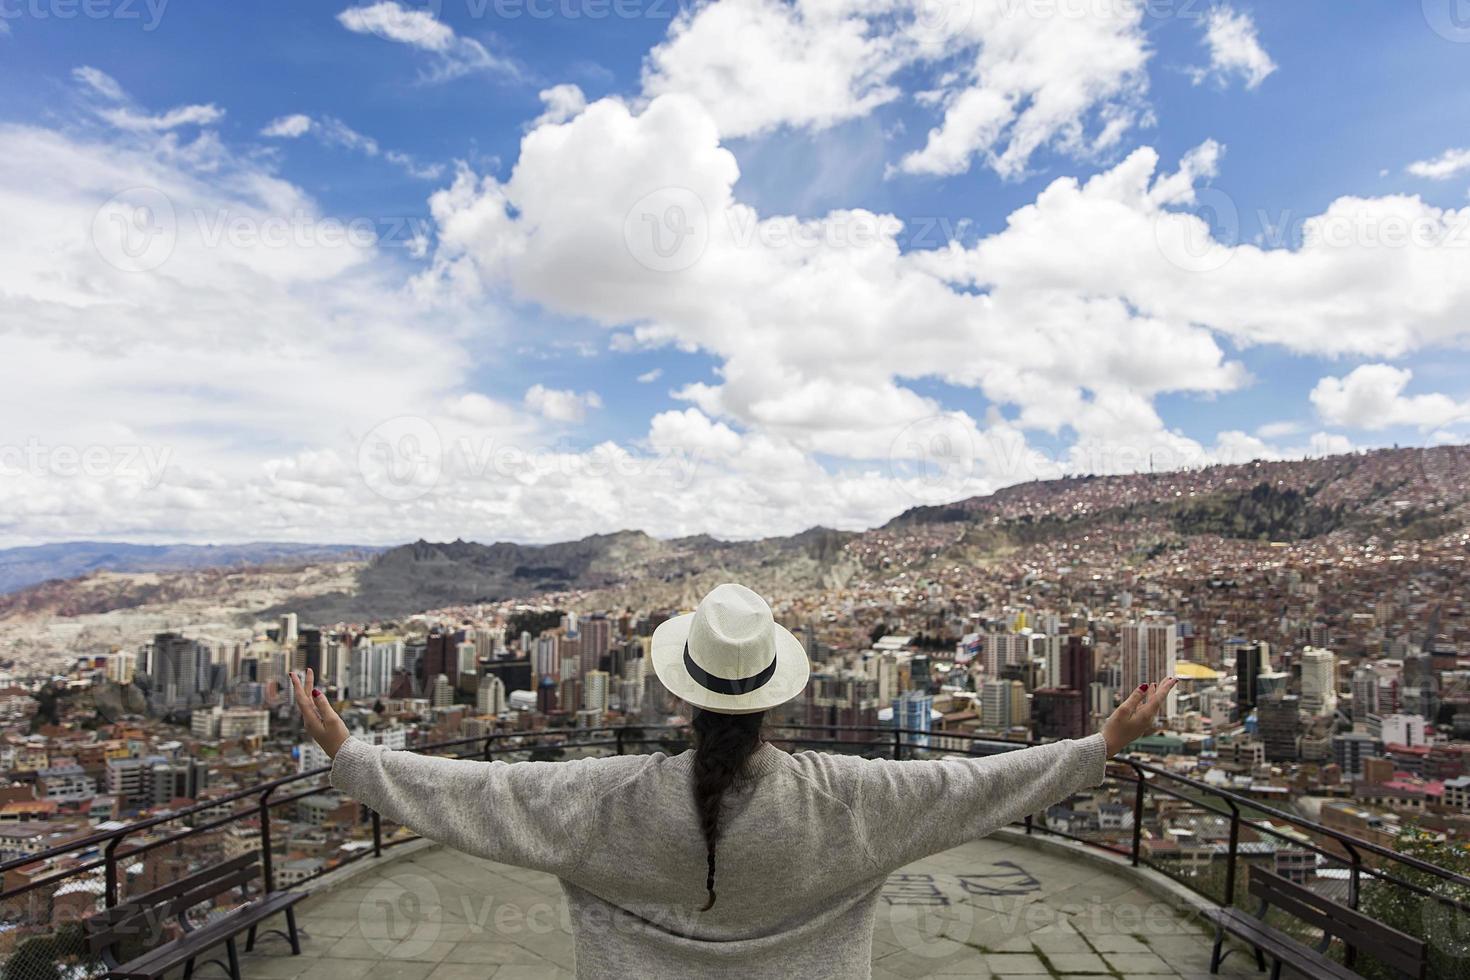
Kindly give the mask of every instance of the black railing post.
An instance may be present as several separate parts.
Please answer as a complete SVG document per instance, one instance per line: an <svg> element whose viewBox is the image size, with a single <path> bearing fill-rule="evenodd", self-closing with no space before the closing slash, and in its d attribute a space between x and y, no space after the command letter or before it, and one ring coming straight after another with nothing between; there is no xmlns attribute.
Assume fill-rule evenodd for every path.
<svg viewBox="0 0 1470 980"><path fill-rule="evenodd" d="M624 745L624 737L625 729L622 727L615 728L616 754L620 756L625 754Z"/></svg>
<svg viewBox="0 0 1470 980"><path fill-rule="evenodd" d="M902 735L901 730L896 727L894 728L893 757L896 761L902 759Z"/></svg>
<svg viewBox="0 0 1470 980"><path fill-rule="evenodd" d="M1033 824L1033 815L1028 814L1024 819L1025 832L1028 836L1032 834Z"/></svg>
<svg viewBox="0 0 1470 980"><path fill-rule="evenodd" d="M1239 841L1240 819L1239 809L1233 801L1226 800L1232 811L1226 872L1224 906L1229 907L1233 905L1236 877L1236 863Z"/></svg>
<svg viewBox="0 0 1470 980"><path fill-rule="evenodd" d="M1133 828L1131 858L1132 866L1137 867L1140 861L1141 839L1145 790L1145 775L1138 767L1134 766L1137 781L1133 814Z"/></svg>
<svg viewBox="0 0 1470 980"><path fill-rule="evenodd" d="M381 817L379 813L375 810L371 810L371 819L374 857L382 857Z"/></svg>
<svg viewBox="0 0 1470 980"><path fill-rule="evenodd" d="M269 799L274 790L274 786L261 793L259 800L259 816L261 827L261 841L262 881L264 893L269 893L274 890L273 877L273 866L271 832L271 819Z"/></svg>
<svg viewBox="0 0 1470 980"><path fill-rule="evenodd" d="M118 902L118 875L116 855L116 850L125 836L125 832L110 840L104 848L105 868L105 903L108 908L114 907Z"/></svg>
<svg viewBox="0 0 1470 980"><path fill-rule="evenodd" d="M492 757L492 748L494 740L494 735L486 736L483 752L484 761L491 761Z"/></svg>
<svg viewBox="0 0 1470 980"><path fill-rule="evenodd" d="M1361 858L1356 848L1344 840L1343 845L1350 855L1351 863L1348 898L1348 908L1356 910L1359 906L1359 898L1361 867ZM1351 969L1356 965L1356 946L1350 942L1345 942L1344 965Z"/></svg>
<svg viewBox="0 0 1470 980"><path fill-rule="evenodd" d="M1348 852L1351 860L1348 899L1348 908L1355 909L1359 908L1361 869L1361 858L1356 848L1344 840L1343 845Z"/></svg>

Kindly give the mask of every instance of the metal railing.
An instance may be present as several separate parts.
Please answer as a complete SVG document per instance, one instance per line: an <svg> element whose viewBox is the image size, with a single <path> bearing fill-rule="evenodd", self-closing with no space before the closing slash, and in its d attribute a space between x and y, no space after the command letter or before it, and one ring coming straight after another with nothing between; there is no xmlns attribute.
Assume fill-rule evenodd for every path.
<svg viewBox="0 0 1470 980"><path fill-rule="evenodd" d="M1111 760L1107 782L1132 786L1131 845L1122 847L1108 840L1077 835L1029 816L1021 823L1026 834L1046 834L1087 844L1164 872L1162 865L1148 861L1143 834L1150 793L1173 798L1229 821L1223 895L1212 895L1187 878L1175 877L1217 904L1230 906L1236 898L1242 830L1287 841L1292 849L1303 849L1349 868L1347 904L1357 909L1365 876L1470 913L1470 903L1402 878L1390 869L1407 869L1429 878L1436 884L1470 890L1470 877L1139 759L1124 756ZM331 772L327 765L248 787L183 808L0 862L0 913L9 919L17 897L70 878L103 870L105 906L119 903L119 870L125 860L233 824L256 824L262 861L262 890L276 889L271 810L328 790L320 781ZM764 730L769 741L794 748L836 748L843 751L901 759L944 754L985 755L1022 749L1031 744L951 731L772 723ZM649 745L682 750L689 742L688 726L626 725L617 727L548 729L530 732L505 731L408 747L411 751L433 754L454 750L451 758L485 758L547 749L610 750L617 755ZM380 858L386 849L416 838L410 832L385 839L382 817L370 809L371 844L292 883L303 883L367 857ZM125 848L129 838L239 802L243 808ZM74 860L67 867L20 883L12 883L12 872L61 859ZM1292 835L1245 814L1259 814L1294 831ZM310 781L309 787L284 794L285 788ZM1342 848L1341 855L1326 849L1330 843ZM966 745L965 753L947 746Z"/></svg>

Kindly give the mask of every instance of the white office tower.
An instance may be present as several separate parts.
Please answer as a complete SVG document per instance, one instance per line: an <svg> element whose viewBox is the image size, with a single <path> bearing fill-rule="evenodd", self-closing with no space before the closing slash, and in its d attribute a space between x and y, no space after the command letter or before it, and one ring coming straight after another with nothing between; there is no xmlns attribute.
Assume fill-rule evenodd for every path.
<svg viewBox="0 0 1470 980"><path fill-rule="evenodd" d="M1023 663L1029 654L1028 646L1029 638L1024 634L1014 633L990 632L984 638L983 656L985 673L991 679L997 678L1001 675L1003 667Z"/></svg>
<svg viewBox="0 0 1470 980"><path fill-rule="evenodd" d="M499 677L492 674L487 674L480 677L476 700L476 709L478 714L499 715L505 713L507 706L507 694L503 680Z"/></svg>
<svg viewBox="0 0 1470 980"><path fill-rule="evenodd" d="M278 642L283 645L294 644L298 641L298 616L294 613L286 613L280 616L278 631Z"/></svg>
<svg viewBox="0 0 1470 980"><path fill-rule="evenodd" d="M449 707L453 705L454 687L445 674L437 674L434 679L431 691L431 705L435 708Z"/></svg>
<svg viewBox="0 0 1470 980"><path fill-rule="evenodd" d="M1142 684L1156 684L1176 673L1178 636L1175 624L1172 620L1147 620L1124 625L1121 635L1121 677L1120 696L1125 697ZM1171 691L1167 698L1163 717L1171 719L1177 716L1177 691Z"/></svg>
<svg viewBox="0 0 1470 980"><path fill-rule="evenodd" d="M1008 728L1012 723L1011 711L1012 703L1012 682L1001 680L987 680L981 687L981 724L987 728Z"/></svg>
<svg viewBox="0 0 1470 980"><path fill-rule="evenodd" d="M1393 714L1385 716L1381 719L1381 740L1384 745L1400 745L1413 747L1426 745L1426 734L1425 719L1417 715Z"/></svg>
<svg viewBox="0 0 1470 980"><path fill-rule="evenodd" d="M478 651L475 643L467 641L458 644L456 648L456 661L458 674L462 675L466 674L473 675L477 672ZM455 677L452 682L458 681Z"/></svg>
<svg viewBox="0 0 1470 980"><path fill-rule="evenodd" d="M120 684L130 684L134 677L137 659L136 654L130 651L117 650L109 654L107 664L107 679Z"/></svg>
<svg viewBox="0 0 1470 980"><path fill-rule="evenodd" d="M386 695L391 689L393 672L403 664L404 643L400 636L389 634L367 634L359 638L351 659L348 676L348 690L352 698L374 698Z"/></svg>
<svg viewBox="0 0 1470 980"><path fill-rule="evenodd" d="M610 689L610 676L607 672L599 670L590 670L585 674L584 703L584 709L589 711L606 712L608 708Z"/></svg>
<svg viewBox="0 0 1470 980"><path fill-rule="evenodd" d="M558 637L555 633L546 632L536 639L533 660L533 667L535 678L546 676L557 676L559 669L559 660Z"/></svg>
<svg viewBox="0 0 1470 980"><path fill-rule="evenodd" d="M1301 707L1312 715L1330 714L1336 710L1337 696L1337 658L1331 651L1307 646L1302 653L1301 697Z"/></svg>
<svg viewBox="0 0 1470 980"><path fill-rule="evenodd" d="M532 644L532 634L528 631L523 630L520 635L519 644L520 652L524 655L529 655Z"/></svg>

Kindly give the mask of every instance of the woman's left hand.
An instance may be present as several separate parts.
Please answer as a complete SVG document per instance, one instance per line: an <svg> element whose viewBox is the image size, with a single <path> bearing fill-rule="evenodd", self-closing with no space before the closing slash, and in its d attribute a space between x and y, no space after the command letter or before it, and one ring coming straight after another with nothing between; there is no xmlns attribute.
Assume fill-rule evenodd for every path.
<svg viewBox="0 0 1470 980"><path fill-rule="evenodd" d="M335 758L336 753L349 736L348 730L322 691L313 687L313 671L309 667L305 673L305 683L296 672L291 672L291 680L294 688L296 700L307 733L330 758Z"/></svg>

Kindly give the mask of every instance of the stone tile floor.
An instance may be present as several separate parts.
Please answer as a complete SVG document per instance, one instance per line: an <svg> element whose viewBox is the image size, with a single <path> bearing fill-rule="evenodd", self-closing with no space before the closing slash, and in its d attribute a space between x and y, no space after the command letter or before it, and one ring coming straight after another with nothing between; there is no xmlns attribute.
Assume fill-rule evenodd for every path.
<svg viewBox="0 0 1470 980"><path fill-rule="evenodd" d="M874 978L960 977L1089 980L1100 978L1207 978L1211 939L1200 923L1141 888L1135 874L999 837L971 843L909 866L891 876L884 890L874 937ZM269 937L242 961L244 976L255 980L512 980L572 977L572 944L560 911L564 906L558 883L549 876L483 861L445 848L429 847L363 871L297 906L304 934L302 956L291 956L284 940ZM1243 950L1227 958L1221 976L1260 976Z"/></svg>

